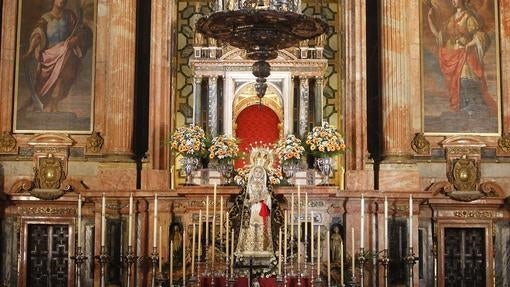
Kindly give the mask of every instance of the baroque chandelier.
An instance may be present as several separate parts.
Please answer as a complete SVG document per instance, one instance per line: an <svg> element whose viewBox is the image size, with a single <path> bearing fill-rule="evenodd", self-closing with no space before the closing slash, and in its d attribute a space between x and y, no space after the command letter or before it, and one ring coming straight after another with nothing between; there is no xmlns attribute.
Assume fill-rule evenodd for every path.
<svg viewBox="0 0 510 287"><path fill-rule="evenodd" d="M277 51L297 45L301 41L311 39L319 36L327 31L329 25L321 19L305 15L300 12L301 0L229 0L224 8L224 0L217 0L217 11L199 19L196 25L197 32L201 33L206 36L231 45L238 48L246 50L247 59L256 60L252 67L252 73L256 78L255 89L258 97L263 98L267 88L266 78L270 75L270 66L268 60L275 59L278 55Z"/></svg>

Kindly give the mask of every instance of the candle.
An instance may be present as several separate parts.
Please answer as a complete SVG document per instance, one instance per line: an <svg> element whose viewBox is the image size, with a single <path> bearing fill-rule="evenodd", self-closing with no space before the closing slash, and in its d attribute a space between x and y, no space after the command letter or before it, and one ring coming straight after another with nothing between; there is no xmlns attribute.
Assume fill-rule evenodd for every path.
<svg viewBox="0 0 510 287"><path fill-rule="evenodd" d="M175 188L175 179L174 177L175 167L176 166L172 165L170 170L171 176L170 180L171 184L171 190L174 190Z"/></svg>
<svg viewBox="0 0 510 287"><path fill-rule="evenodd" d="M384 249L387 250L388 248L388 203L387 198L385 195L384 204Z"/></svg>
<svg viewBox="0 0 510 287"><path fill-rule="evenodd" d="M301 204L300 187L300 185L298 185L297 200L297 216L299 220L301 216L301 209L300 211ZM300 229L299 227L298 231Z"/></svg>
<svg viewBox="0 0 510 287"><path fill-rule="evenodd" d="M328 229L327 234L327 275L328 285L326 286L331 286L330 281L331 283L331 264L330 239L330 232ZM343 269L343 265L340 266L342 266L341 269Z"/></svg>
<svg viewBox="0 0 510 287"><path fill-rule="evenodd" d="M344 263L344 258L343 243L343 239L340 243L340 266L343 266L340 269L340 286L345 286L343 285L344 281L344 267L343 269Z"/></svg>
<svg viewBox="0 0 510 287"><path fill-rule="evenodd" d="M211 237L212 245L211 243L212 255L212 261L210 262L215 262L215 240L216 220L216 216L217 215L213 214L212 225L212 233Z"/></svg>
<svg viewBox="0 0 510 287"><path fill-rule="evenodd" d="M105 246L105 230L106 226L105 211L105 204L106 206L105 199L105 195L103 192L102 196L102 200L101 219L101 246Z"/></svg>
<svg viewBox="0 0 510 287"><path fill-rule="evenodd" d="M206 199L206 207L205 224L205 235L206 239L205 244L206 251L207 253L207 249L209 242L209 196L207 196Z"/></svg>
<svg viewBox="0 0 510 287"><path fill-rule="evenodd" d="M279 244L278 249L279 247L278 254L278 274L281 275L282 273L282 230L280 227L279 232Z"/></svg>
<svg viewBox="0 0 510 287"><path fill-rule="evenodd" d="M351 251L352 261L351 259L352 267L352 271L354 274L355 270L355 247L354 242L355 244L354 237L354 227L352 227L351 230Z"/></svg>
<svg viewBox="0 0 510 287"><path fill-rule="evenodd" d="M128 227L128 246L132 246L132 227L133 221L132 223L133 217L133 195L131 192L129 200L129 208Z"/></svg>
<svg viewBox="0 0 510 287"><path fill-rule="evenodd" d="M186 248L186 231L184 228L183 232L182 249L182 266L183 282L183 286L186 286Z"/></svg>
<svg viewBox="0 0 510 287"><path fill-rule="evenodd" d="M297 256L298 254L297 261L298 263L301 262L301 215L300 210L301 202L300 197L301 199L300 192L300 185L298 185L297 202L297 249Z"/></svg>
<svg viewBox="0 0 510 287"><path fill-rule="evenodd" d="M224 219L223 210L223 196L221 196L220 199L220 220L219 224L220 228L219 234L220 242L224 241L223 240L223 223Z"/></svg>
<svg viewBox="0 0 510 287"><path fill-rule="evenodd" d="M226 233L225 237L226 243L225 242L226 249L226 253L225 260L229 259L228 258L229 252L229 212L226 212Z"/></svg>
<svg viewBox="0 0 510 287"><path fill-rule="evenodd" d="M158 243L159 259L159 272L162 272L162 264L163 258L162 253L163 255L162 248L162 227L160 224L159 229L159 239Z"/></svg>
<svg viewBox="0 0 510 287"><path fill-rule="evenodd" d="M195 255L196 237L195 239L196 233L196 224L193 224L193 229L192 246L192 256L191 261L192 259L191 270L191 274L193 278L194 276L194 271L195 259Z"/></svg>
<svg viewBox="0 0 510 287"><path fill-rule="evenodd" d="M306 191L305 196L305 210L304 214L305 220L304 241L307 242L308 240L308 219L307 221L308 213L308 194Z"/></svg>
<svg viewBox="0 0 510 287"><path fill-rule="evenodd" d="M158 207L158 203L157 194L155 194L154 203L153 222L153 245L154 249L156 247L157 239L157 223L158 219L157 217Z"/></svg>
<svg viewBox="0 0 510 287"><path fill-rule="evenodd" d="M320 276L321 262L321 245L320 232L321 226L319 225L317 230L318 234L317 245L317 274L318 278ZM329 242L329 239L328 240Z"/></svg>
<svg viewBox="0 0 510 287"><path fill-rule="evenodd" d="M287 229L288 219L288 212L286 209L284 212L284 249L283 251L284 255L284 259L285 265L287 262L287 246L288 236L287 232L288 228Z"/></svg>
<svg viewBox="0 0 510 287"><path fill-rule="evenodd" d="M291 240L292 240L294 236L294 193L292 193L291 196L291 210L290 219L291 233L290 232Z"/></svg>
<svg viewBox="0 0 510 287"><path fill-rule="evenodd" d="M77 238L77 247L80 248L82 247L82 239L81 230L82 212L81 208L82 202L81 194L80 193L78 198L77 215Z"/></svg>
<svg viewBox="0 0 510 287"><path fill-rule="evenodd" d="M198 235L198 257L201 258L202 254L202 244L201 240L202 234L202 212L200 209L199 214L199 218Z"/></svg>
<svg viewBox="0 0 510 287"><path fill-rule="evenodd" d="M413 200L412 195L409 195L409 234L409 248L412 248L413 246L413 207Z"/></svg>
<svg viewBox="0 0 510 287"><path fill-rule="evenodd" d="M311 263L313 266L314 258L313 260L314 240L314 231L313 210L311 213L311 226L310 230L311 240L311 249L310 247L311 253L310 251L311 257Z"/></svg>
<svg viewBox="0 0 510 287"><path fill-rule="evenodd" d="M169 283L171 287L173 283L173 240L171 240L170 245L170 259L169 276Z"/></svg>
<svg viewBox="0 0 510 287"><path fill-rule="evenodd" d="M364 219L364 207L365 203L364 196L362 193L361 199L361 203L360 220L361 225L360 236L360 248L364 248L364 226L365 228Z"/></svg>
<svg viewBox="0 0 510 287"><path fill-rule="evenodd" d="M233 270L234 260L234 229L231 229L231 258L230 265L231 275L233 275L234 269Z"/></svg>

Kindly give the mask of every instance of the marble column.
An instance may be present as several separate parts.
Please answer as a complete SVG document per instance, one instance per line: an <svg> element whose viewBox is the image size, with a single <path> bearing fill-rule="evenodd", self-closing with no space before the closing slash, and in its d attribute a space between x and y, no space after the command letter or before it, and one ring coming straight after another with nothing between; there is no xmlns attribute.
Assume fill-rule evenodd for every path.
<svg viewBox="0 0 510 287"><path fill-rule="evenodd" d="M410 77L408 45L409 41L407 35L407 0L381 0L381 21L380 30L381 40L380 47L381 45L382 105L383 139L383 156L386 160L391 161L404 159L410 157L411 153L410 145L411 137L410 99L411 95L410 90Z"/></svg>
<svg viewBox="0 0 510 287"><path fill-rule="evenodd" d="M209 106L208 123L208 127L209 133L212 137L217 136L218 130L217 124L218 122L218 108L217 110L218 102L218 97L217 76L212 76L208 78L208 102Z"/></svg>
<svg viewBox="0 0 510 287"><path fill-rule="evenodd" d="M106 130L105 145L108 153L123 156L130 156L132 152L133 120L134 98L135 47L136 25L136 0L126 0L124 1L110 1L111 5L109 11L110 40L108 52L109 56L107 75L107 87Z"/></svg>
<svg viewBox="0 0 510 287"><path fill-rule="evenodd" d="M195 76L193 79L193 123L199 125L200 125L201 121L201 108L202 110L201 103L201 89L202 77L200 76Z"/></svg>
<svg viewBox="0 0 510 287"><path fill-rule="evenodd" d="M319 125L322 123L323 119L323 78L321 77L317 77L315 83L315 100L314 104L315 108L315 120L314 118L315 125Z"/></svg>
<svg viewBox="0 0 510 287"><path fill-rule="evenodd" d="M300 77L300 87L299 92L300 90L299 97L300 95L299 102L299 136L303 139L307 131L308 125L308 120L309 98L309 79L305 77Z"/></svg>

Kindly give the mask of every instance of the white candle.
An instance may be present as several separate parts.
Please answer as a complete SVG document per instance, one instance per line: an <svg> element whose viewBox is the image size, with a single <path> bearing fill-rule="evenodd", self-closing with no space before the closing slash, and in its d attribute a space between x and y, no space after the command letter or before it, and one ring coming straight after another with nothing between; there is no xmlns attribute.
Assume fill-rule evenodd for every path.
<svg viewBox="0 0 510 287"><path fill-rule="evenodd" d="M191 272L192 278L194 275L195 255L196 237L195 239L196 233L196 224L193 224L193 229L192 246L192 256L191 260L192 260L191 268Z"/></svg>
<svg viewBox="0 0 510 287"><path fill-rule="evenodd" d="M77 242L77 247L81 248L82 246L82 239L81 228L82 222L81 224L82 218L82 208L81 210L82 201L81 194L79 194L77 210Z"/></svg>
<svg viewBox="0 0 510 287"><path fill-rule="evenodd" d="M205 232L206 242L205 240L206 252L209 242L209 196L207 196L206 199L206 207L205 224Z"/></svg>
<svg viewBox="0 0 510 287"><path fill-rule="evenodd" d="M103 193L102 197L102 201L101 218L101 246L105 246L105 240L106 233L105 229L106 227L105 210L105 204L106 206L105 199L105 194Z"/></svg>
<svg viewBox="0 0 510 287"><path fill-rule="evenodd" d="M313 257L314 259L313 253L314 255L314 231L313 210L311 213L311 226L310 230L311 240L311 246L310 251L311 249L310 255L311 253L311 264L313 265L314 260Z"/></svg>
<svg viewBox="0 0 510 287"><path fill-rule="evenodd" d="M297 202L297 249L297 256L298 254L297 261L298 263L301 262L301 210L300 205L301 207L301 202L300 197L301 199L300 192L300 185L298 185Z"/></svg>
<svg viewBox="0 0 510 287"><path fill-rule="evenodd" d="M162 270L163 253L162 250L162 227L160 224L159 229L158 247L159 261L159 271L161 274Z"/></svg>
<svg viewBox="0 0 510 287"><path fill-rule="evenodd" d="M231 229L231 256L230 265L231 275L233 275L234 271L233 267L234 263L234 229Z"/></svg>
<svg viewBox="0 0 510 287"><path fill-rule="evenodd" d="M288 212L286 209L284 212L284 248L283 252L284 256L284 262L286 265L287 261L287 249L288 233L287 235L288 227L287 229L288 221Z"/></svg>
<svg viewBox="0 0 510 287"><path fill-rule="evenodd" d="M321 227L319 224L318 228L318 232L317 247L317 274L318 278L320 276L321 266L321 248L320 231Z"/></svg>
<svg viewBox="0 0 510 287"><path fill-rule="evenodd" d="M343 285L344 281L344 267L343 269L344 263L344 258L343 243L343 239L340 243L340 267L341 265L340 272L340 286L345 286Z"/></svg>
<svg viewBox="0 0 510 287"><path fill-rule="evenodd" d="M331 267L330 242L330 232L328 229L327 234L327 278L328 282L327 286L331 286L330 281L331 283ZM343 265L340 266L342 266L341 269L343 269Z"/></svg>
<svg viewBox="0 0 510 287"><path fill-rule="evenodd" d="M225 260L227 260L229 255L229 212L226 212L226 228L225 241L226 253Z"/></svg>
<svg viewBox="0 0 510 287"><path fill-rule="evenodd" d="M202 252L202 244L201 240L202 234L202 212L200 209L199 213L199 217L198 234L198 257L201 258Z"/></svg>
<svg viewBox="0 0 510 287"><path fill-rule="evenodd" d="M169 278L169 283L171 287L173 283L173 240L171 240L170 245L170 257Z"/></svg>
<svg viewBox="0 0 510 287"><path fill-rule="evenodd" d="M155 194L154 203L153 222L153 247L156 247L157 241L157 226L158 217L157 219L158 207L158 203L157 194Z"/></svg>
<svg viewBox="0 0 510 287"><path fill-rule="evenodd" d="M279 232L279 244L278 249L279 247L278 254L278 274L281 275L282 273L282 230L280 227Z"/></svg>
<svg viewBox="0 0 510 287"><path fill-rule="evenodd" d="M354 274L355 270L355 247L354 242L355 244L354 235L354 227L352 227L351 230L351 251L352 261L351 259L352 267L352 271Z"/></svg>
<svg viewBox="0 0 510 287"><path fill-rule="evenodd" d="M360 232L360 248L364 248L364 230L365 226L364 221L364 212L365 208L364 207L365 203L364 196L362 193L361 199L361 203L360 220L361 227Z"/></svg>
<svg viewBox="0 0 510 287"><path fill-rule="evenodd" d="M304 211L305 224L304 237L304 241L307 242L308 240L308 219L307 221L308 213L308 194L306 191L305 196L305 209L304 207L305 213Z"/></svg>
<svg viewBox="0 0 510 287"><path fill-rule="evenodd" d="M291 239L291 241L294 236L294 193L292 193L291 196L291 210L290 219L291 233L290 232Z"/></svg>
<svg viewBox="0 0 510 287"><path fill-rule="evenodd" d="M409 233L409 248L412 248L413 246L413 200L412 195L409 195Z"/></svg>
<svg viewBox="0 0 510 287"><path fill-rule="evenodd" d="M128 227L128 246L132 246L132 227L133 221L132 223L133 217L133 195L131 192L129 200L129 208Z"/></svg>
<svg viewBox="0 0 510 287"><path fill-rule="evenodd" d="M212 261L210 262L215 262L215 240L216 220L216 216L217 215L213 214L212 223L212 232L211 237L212 244L211 242L212 256Z"/></svg>
<svg viewBox="0 0 510 287"><path fill-rule="evenodd" d="M219 224L220 228L219 234L220 242L223 242L223 223L224 219L223 208L223 196L221 196L220 199L220 220Z"/></svg>
<svg viewBox="0 0 510 287"><path fill-rule="evenodd" d="M182 250L182 266L183 282L183 286L186 286L186 248L186 230L185 227L183 231Z"/></svg>
<svg viewBox="0 0 510 287"><path fill-rule="evenodd" d="M388 203L387 198L385 195L384 204L384 249L387 250L388 248Z"/></svg>
<svg viewBox="0 0 510 287"><path fill-rule="evenodd" d="M171 176L170 180L171 184L171 190L174 190L175 188L175 179L174 175L175 171L175 167L176 166L172 165L170 170Z"/></svg>

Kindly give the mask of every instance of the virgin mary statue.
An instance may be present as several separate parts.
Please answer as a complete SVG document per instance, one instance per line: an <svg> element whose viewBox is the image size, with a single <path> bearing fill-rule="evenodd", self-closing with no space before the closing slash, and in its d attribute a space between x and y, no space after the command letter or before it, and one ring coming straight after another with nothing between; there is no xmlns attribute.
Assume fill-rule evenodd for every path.
<svg viewBox="0 0 510 287"><path fill-rule="evenodd" d="M235 255L239 258L264 259L268 259L274 256L274 251L271 230L271 195L268 188L267 173L265 168L268 164L268 155L263 153L254 158L252 153L252 165L248 174L248 178L244 195L241 216L238 241Z"/></svg>

